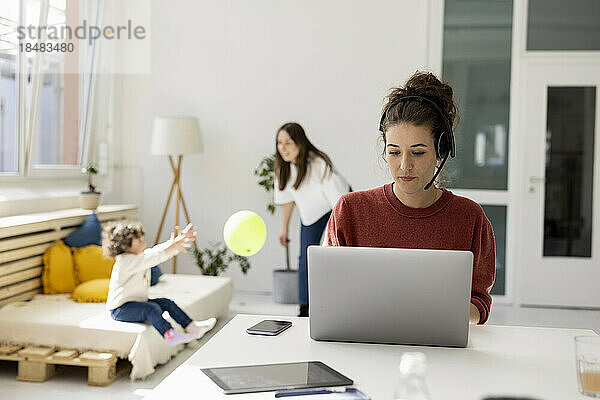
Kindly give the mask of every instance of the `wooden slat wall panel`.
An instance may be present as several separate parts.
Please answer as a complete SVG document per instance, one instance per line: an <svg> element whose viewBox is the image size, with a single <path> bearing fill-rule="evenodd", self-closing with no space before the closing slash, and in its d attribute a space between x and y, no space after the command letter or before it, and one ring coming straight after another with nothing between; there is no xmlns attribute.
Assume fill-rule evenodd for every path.
<svg viewBox="0 0 600 400"><path fill-rule="evenodd" d="M0 263L4 263L21 259L33 256L40 255L44 253L48 247L49 247L54 243L46 243L42 244L21 249L4 252L0 253Z"/></svg>
<svg viewBox="0 0 600 400"><path fill-rule="evenodd" d="M20 237L15 238L0 240L0 252L10 250L22 248L47 242L52 242L64 238L77 229L75 228L69 228L67 229L57 230L43 233L19 236Z"/></svg>
<svg viewBox="0 0 600 400"><path fill-rule="evenodd" d="M137 210L131 211L127 210L129 211L120 211L108 212L100 214L98 214L98 217L101 222L113 220L117 220L130 218L135 214L137 213Z"/></svg>
<svg viewBox="0 0 600 400"><path fill-rule="evenodd" d="M12 274L0 277L0 287L16 283L25 281L30 279L39 277L41 276L43 267L38 267L22 271Z"/></svg>
<svg viewBox="0 0 600 400"><path fill-rule="evenodd" d="M68 209L50 212L0 218L0 306L15 301L28 300L38 293L42 293L42 286L40 277L43 271L42 258L43 253L58 240L63 239L78 228L92 212L80 209ZM133 218L137 212L137 207L133 205L110 205L98 207L97 214L103 226L113 221Z"/></svg>
<svg viewBox="0 0 600 400"><path fill-rule="evenodd" d="M0 218L0 238L15 236L31 233L81 225L86 218L91 214L91 211L79 209L69 209L51 212L18 216ZM100 221L127 218L137 213L137 207L133 205L113 205L109 206L100 206L96 212Z"/></svg>
<svg viewBox="0 0 600 400"><path fill-rule="evenodd" d="M35 279L29 280L21 283L5 287L0 289L0 300L5 299L9 297L15 296L24 292L33 290L34 289L41 288L42 284L40 277Z"/></svg>
<svg viewBox="0 0 600 400"><path fill-rule="evenodd" d="M84 218L77 216L56 220L50 220L25 224L12 227L7 227L0 229L0 238L15 236L21 235L34 232L40 232L68 226L73 226L80 225L86 219Z"/></svg>
<svg viewBox="0 0 600 400"><path fill-rule="evenodd" d="M5 264L0 264L0 277L6 275L15 273L24 270L39 266L41 266L43 262L42 260L42 256L38 256L29 258Z"/></svg>
<svg viewBox="0 0 600 400"><path fill-rule="evenodd" d="M13 302L20 301L28 300L35 296L37 294L38 294L42 293L42 288L37 288L39 289L30 290L12 297L6 298L2 300L0 300L0 307Z"/></svg>

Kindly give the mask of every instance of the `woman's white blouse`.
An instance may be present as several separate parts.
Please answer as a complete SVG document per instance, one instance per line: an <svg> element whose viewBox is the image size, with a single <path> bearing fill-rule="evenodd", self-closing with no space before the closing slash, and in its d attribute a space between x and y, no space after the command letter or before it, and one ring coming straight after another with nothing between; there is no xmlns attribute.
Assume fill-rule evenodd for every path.
<svg viewBox="0 0 600 400"><path fill-rule="evenodd" d="M306 226L317 222L323 215L332 210L335 204L342 195L349 192L349 183L335 170L325 173L326 169L326 163L321 157L315 156L310 159L307 173L297 190L293 188L297 175L297 169L293 163L290 164L290 177L286 186L282 192L279 188L277 178L275 176L275 183L274 200L276 204L282 204L294 202L298 208L302 224Z"/></svg>

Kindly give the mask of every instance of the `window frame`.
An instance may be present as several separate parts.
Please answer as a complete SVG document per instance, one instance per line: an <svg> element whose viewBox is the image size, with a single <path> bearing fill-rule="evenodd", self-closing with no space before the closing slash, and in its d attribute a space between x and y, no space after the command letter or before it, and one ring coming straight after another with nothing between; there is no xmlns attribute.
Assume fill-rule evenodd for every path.
<svg viewBox="0 0 600 400"><path fill-rule="evenodd" d="M41 57L44 53L34 54L31 78L31 97L28 105L26 91L26 80L28 75L26 70L27 56L17 48L17 104L18 168L16 172L0 172L0 181L5 183L54 178L61 178L81 181L86 180L80 170L89 162L93 139L91 131L89 118L92 114L90 110L94 103L94 91L96 80L98 45L97 40L93 45L91 52L92 61L88 71L87 66L80 79L82 85L85 79L90 79L87 83L88 90L83 95L83 106L79 113L79 123L78 132L81 137L81 154L76 165L34 164L37 135L37 127L41 94L41 87L44 75L41 69ZM47 25L50 0L37 0L40 4L39 25ZM26 4L27 0L19 0L19 9L18 26L25 26ZM102 9L102 0L96 0L95 22L98 23ZM18 39L17 47L26 40ZM38 38L37 43L44 41Z"/></svg>
<svg viewBox="0 0 600 400"><path fill-rule="evenodd" d="M529 16L529 0L524 0L520 1L514 0L515 3L520 3L520 12L516 13L513 10L513 24L518 23L522 24L521 35L518 39L520 43L519 54L520 57L524 57L530 60L538 60L553 61L558 57L562 57L566 59L577 59L583 61L593 61L597 60L600 54L600 50L527 50L527 40Z"/></svg>
<svg viewBox="0 0 600 400"><path fill-rule="evenodd" d="M492 295L494 303L509 305L515 304L516 298L516 265L518 261L515 236L513 232L518 226L517 203L516 192L518 175L516 139L513 133L517 131L518 115L518 101L515 101L515 94L518 87L518 75L519 59L522 47L521 34L519 0L513 0L512 12L511 47L511 69L509 119L508 131L510 132L506 151L508 163L507 168L507 186L506 190L498 189L484 189L448 188L457 195L466 197L481 205L498 206L506 207L505 275L505 289L503 295ZM428 66L435 73L442 77L444 31L444 16L446 0L429 0L429 33Z"/></svg>

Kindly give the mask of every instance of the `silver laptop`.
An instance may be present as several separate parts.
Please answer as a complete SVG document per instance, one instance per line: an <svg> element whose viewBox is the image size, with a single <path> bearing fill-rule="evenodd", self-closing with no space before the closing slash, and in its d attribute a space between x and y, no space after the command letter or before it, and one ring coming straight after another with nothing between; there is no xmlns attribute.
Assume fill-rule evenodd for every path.
<svg viewBox="0 0 600 400"><path fill-rule="evenodd" d="M308 251L309 311L310 337L317 340L466 347L468 340L473 253L467 251L425 250L386 248L339 247L309 246Z"/></svg>

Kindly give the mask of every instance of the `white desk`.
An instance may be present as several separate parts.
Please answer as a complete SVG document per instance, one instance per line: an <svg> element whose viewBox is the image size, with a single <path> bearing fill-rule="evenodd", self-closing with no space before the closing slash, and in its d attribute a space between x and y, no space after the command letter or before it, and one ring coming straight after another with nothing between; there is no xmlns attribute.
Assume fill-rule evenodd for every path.
<svg viewBox="0 0 600 400"><path fill-rule="evenodd" d="M376 400L391 399L396 384L398 364L402 353L408 351L421 351L426 354L428 366L427 381L433 400L479 400L488 395L526 395L545 400L590 399L578 393L575 369L573 337L577 335L596 335L590 330L495 326L471 326L469 346L464 349L431 347L320 342L310 339L307 318L271 317L252 315L238 315L216 335L154 389L150 398L157 399L175 398L181 392L199 399L274 399L273 392L248 395L223 395L219 387L201 372L199 368L319 360L354 380L356 386ZM266 318L290 320L295 324L277 337L255 336L245 334L245 329Z"/></svg>

